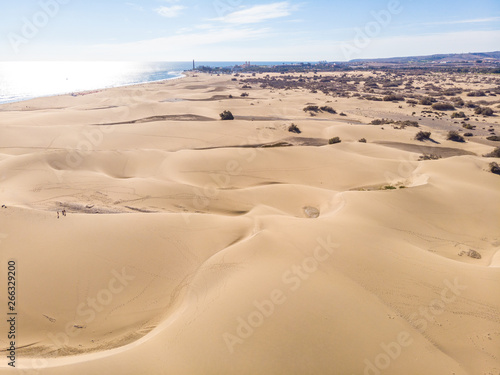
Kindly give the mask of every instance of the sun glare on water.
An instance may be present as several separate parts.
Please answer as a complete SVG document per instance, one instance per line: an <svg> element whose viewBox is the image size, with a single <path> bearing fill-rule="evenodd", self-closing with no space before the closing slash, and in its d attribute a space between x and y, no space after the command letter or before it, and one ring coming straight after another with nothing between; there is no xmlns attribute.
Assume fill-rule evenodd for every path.
<svg viewBox="0 0 500 375"><path fill-rule="evenodd" d="M7 101L75 92L122 85L136 82L147 68L145 63L129 62L7 62L0 64L0 101Z"/></svg>

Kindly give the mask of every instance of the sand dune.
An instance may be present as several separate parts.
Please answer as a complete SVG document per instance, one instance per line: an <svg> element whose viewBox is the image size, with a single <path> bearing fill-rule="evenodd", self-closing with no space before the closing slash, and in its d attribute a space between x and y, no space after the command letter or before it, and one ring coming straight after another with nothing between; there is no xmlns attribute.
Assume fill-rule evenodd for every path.
<svg viewBox="0 0 500 375"><path fill-rule="evenodd" d="M0 205L1 273L6 280L6 260L16 259L18 266L18 310L17 371L32 374L317 374L458 375L497 374L500 370L500 228L499 224L500 178L487 170L492 159L480 157L493 147L472 141L463 144L447 141L445 131L432 129L435 143L414 141L415 128L398 129L368 125L375 116L372 108L366 117L346 99L331 104L348 114L348 119L326 113L312 119L301 109L308 103L319 103L317 94L252 88L249 100L233 100L242 90L228 77L201 75L174 81L106 90L81 97L63 96L3 105L0 117ZM237 116L234 121L219 121L219 113L228 108ZM2 332L0 346L5 357L10 344ZM418 161L425 152L443 157L438 160ZM295 135L286 130L293 121L303 132ZM4 361L0 361L0 374L13 372ZM341 144L328 145L329 137L340 136ZM1 305L8 305L2 293Z"/></svg>

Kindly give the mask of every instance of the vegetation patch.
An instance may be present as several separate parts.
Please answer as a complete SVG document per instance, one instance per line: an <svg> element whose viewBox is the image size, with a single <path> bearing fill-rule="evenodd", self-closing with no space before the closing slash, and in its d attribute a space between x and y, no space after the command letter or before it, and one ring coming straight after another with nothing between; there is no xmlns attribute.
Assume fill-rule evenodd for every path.
<svg viewBox="0 0 500 375"><path fill-rule="evenodd" d="M459 118L465 118L467 117L463 111L459 112L454 112L451 116L452 119Z"/></svg>
<svg viewBox="0 0 500 375"><path fill-rule="evenodd" d="M320 107L315 105L308 105L303 109L305 113L306 112L317 113L326 112L331 114L335 114L337 113L332 107L328 106L324 106Z"/></svg>
<svg viewBox="0 0 500 375"><path fill-rule="evenodd" d="M433 103L432 108L435 110L444 111L451 110L455 110L455 108L453 104L443 102Z"/></svg>
<svg viewBox="0 0 500 375"><path fill-rule="evenodd" d="M298 126L292 123L289 127L288 130L289 132L299 134L301 133L301 131Z"/></svg>
<svg viewBox="0 0 500 375"><path fill-rule="evenodd" d="M450 131L447 136L447 140L453 141L456 142L465 142L465 141L464 137L460 135L457 131Z"/></svg>
<svg viewBox="0 0 500 375"><path fill-rule="evenodd" d="M329 139L329 143L330 145L334 144L341 143L341 139L339 137L336 137Z"/></svg>
<svg viewBox="0 0 500 375"><path fill-rule="evenodd" d="M491 157L500 158L500 148L498 147L496 148L490 153L484 155L484 157Z"/></svg>
<svg viewBox="0 0 500 375"><path fill-rule="evenodd" d="M490 107L477 107L474 112L478 115L489 116L493 116L494 112Z"/></svg>
<svg viewBox="0 0 500 375"><path fill-rule="evenodd" d="M415 140L421 141L430 140L431 134L431 132L429 132L419 131L415 136Z"/></svg>
<svg viewBox="0 0 500 375"><path fill-rule="evenodd" d="M438 160L442 158L441 156L433 154L424 154L419 157L419 161L434 160Z"/></svg>
<svg viewBox="0 0 500 375"><path fill-rule="evenodd" d="M419 127L419 125L417 121L410 121L412 120L399 121L401 120L395 121L391 119L376 119L371 121L372 126L373 125L382 125L389 124L398 125L402 127L403 129L408 126L415 127Z"/></svg>
<svg viewBox="0 0 500 375"><path fill-rule="evenodd" d="M233 114L229 111L225 110L220 114L221 120L234 120L234 118Z"/></svg>
<svg viewBox="0 0 500 375"><path fill-rule="evenodd" d="M500 175L500 167L497 162L493 162L489 164L490 172L495 174Z"/></svg>

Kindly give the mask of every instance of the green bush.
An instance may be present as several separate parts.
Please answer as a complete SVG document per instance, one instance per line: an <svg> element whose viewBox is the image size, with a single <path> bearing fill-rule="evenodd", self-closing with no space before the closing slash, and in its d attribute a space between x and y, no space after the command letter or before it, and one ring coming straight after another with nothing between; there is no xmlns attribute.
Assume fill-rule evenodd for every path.
<svg viewBox="0 0 500 375"><path fill-rule="evenodd" d="M331 138L329 141L330 146L331 145L334 144L341 143L341 139L338 137L333 137L335 138Z"/></svg>
<svg viewBox="0 0 500 375"><path fill-rule="evenodd" d="M424 154L419 157L419 161L434 160L438 160L442 158L441 156L433 154Z"/></svg>
<svg viewBox="0 0 500 375"><path fill-rule="evenodd" d="M233 114L229 111L226 110L220 114L221 120L234 120L234 118Z"/></svg>

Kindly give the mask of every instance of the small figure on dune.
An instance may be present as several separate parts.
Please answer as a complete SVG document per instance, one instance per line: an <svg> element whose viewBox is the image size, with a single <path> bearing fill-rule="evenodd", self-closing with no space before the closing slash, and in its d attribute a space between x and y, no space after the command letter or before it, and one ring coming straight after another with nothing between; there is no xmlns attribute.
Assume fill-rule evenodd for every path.
<svg viewBox="0 0 500 375"><path fill-rule="evenodd" d="M59 220L59 211L57 211L57 217Z"/></svg>
<svg viewBox="0 0 500 375"><path fill-rule="evenodd" d="M65 208L62 212L63 216L66 216L66 213Z"/></svg>

